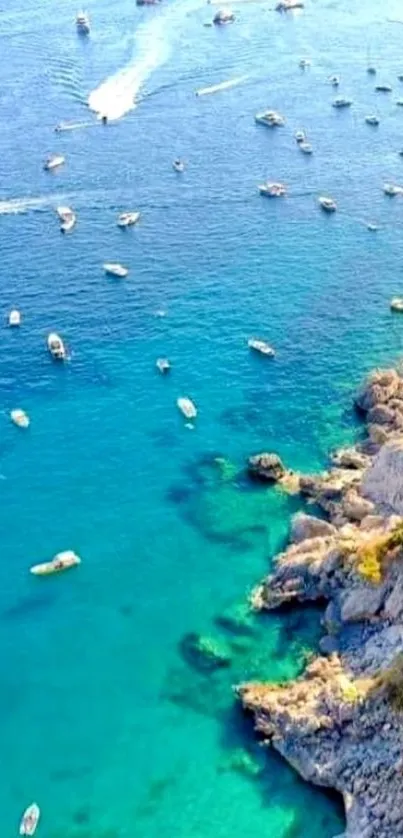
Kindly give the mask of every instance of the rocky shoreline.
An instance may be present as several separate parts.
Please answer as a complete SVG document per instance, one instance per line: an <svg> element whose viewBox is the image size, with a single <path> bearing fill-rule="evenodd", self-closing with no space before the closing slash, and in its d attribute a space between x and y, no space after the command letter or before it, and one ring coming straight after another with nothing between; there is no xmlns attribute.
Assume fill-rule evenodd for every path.
<svg viewBox="0 0 403 838"><path fill-rule="evenodd" d="M249 459L249 471L255 479L283 484L288 491L290 487L323 512L323 518L299 512L292 522L289 548L277 557L274 571L252 593L252 605L257 610L277 608L295 601L323 600L326 604L323 619L322 654L309 664L301 678L285 684L245 683L236 689L245 709L254 715L257 730L265 742L272 744L307 781L336 789L344 798L347 828L342 838L396 838L403 835L403 377L396 370L374 371L356 398L356 408L366 420L366 437L355 446L334 453L328 472L306 476L289 473L276 455L262 453Z"/></svg>

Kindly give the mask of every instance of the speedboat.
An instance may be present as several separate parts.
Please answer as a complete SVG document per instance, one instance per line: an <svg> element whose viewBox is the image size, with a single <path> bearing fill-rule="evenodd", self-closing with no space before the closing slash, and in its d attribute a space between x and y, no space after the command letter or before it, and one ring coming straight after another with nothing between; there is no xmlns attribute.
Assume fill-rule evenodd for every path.
<svg viewBox="0 0 403 838"><path fill-rule="evenodd" d="M299 66L301 69L305 69L311 66L311 64L310 60L303 58L299 60Z"/></svg>
<svg viewBox="0 0 403 838"><path fill-rule="evenodd" d="M225 25L234 22L235 18L235 13L229 8L224 8L217 11L213 19L213 23L217 25Z"/></svg>
<svg viewBox="0 0 403 838"><path fill-rule="evenodd" d="M255 339L248 339L248 347L252 350L258 353L267 357L274 357L275 353L274 349L268 344L264 341Z"/></svg>
<svg viewBox="0 0 403 838"><path fill-rule="evenodd" d="M310 155L313 153L313 148L311 144L307 142L302 142L297 145L299 145L299 149L305 154Z"/></svg>
<svg viewBox="0 0 403 838"><path fill-rule="evenodd" d="M17 310L12 310L9 315L8 320L8 322L10 327L16 327L21 325L21 313Z"/></svg>
<svg viewBox="0 0 403 838"><path fill-rule="evenodd" d="M68 207L61 206L56 209L56 212L61 222L60 227L61 232L65 233L72 230L76 223L76 217L73 211Z"/></svg>
<svg viewBox="0 0 403 838"><path fill-rule="evenodd" d="M388 195L390 197L394 197L398 195L402 195L403 193L403 187L396 185L388 183L386 183L383 188L384 194Z"/></svg>
<svg viewBox="0 0 403 838"><path fill-rule="evenodd" d="M118 263L104 263L103 267L106 274L114 276L120 278L126 278L129 272L127 268Z"/></svg>
<svg viewBox="0 0 403 838"><path fill-rule="evenodd" d="M277 112L273 110L269 110L257 113L255 116L255 121L260 124L270 127L275 127L284 126L285 122L284 118Z"/></svg>
<svg viewBox="0 0 403 838"><path fill-rule="evenodd" d="M164 358L159 358L156 362L156 366L159 371L161 374L165 374L169 372L171 368L171 365L168 359Z"/></svg>
<svg viewBox="0 0 403 838"><path fill-rule="evenodd" d="M332 106L337 109L341 109L350 107L352 104L352 100L342 97L338 97L332 102Z"/></svg>
<svg viewBox="0 0 403 838"><path fill-rule="evenodd" d="M375 115L370 115L365 117L365 122L370 125L373 126L377 126L381 123L380 122L379 118Z"/></svg>
<svg viewBox="0 0 403 838"><path fill-rule="evenodd" d="M36 803L32 803L25 811L22 818L20 823L19 834L22 835L33 836L36 830L39 821L40 815L40 809Z"/></svg>
<svg viewBox="0 0 403 838"><path fill-rule="evenodd" d="M306 141L306 135L304 131L300 130L295 132L295 139L298 144L303 143Z"/></svg>
<svg viewBox="0 0 403 838"><path fill-rule="evenodd" d="M174 170L179 173L183 173L185 169L185 165L184 162L179 159L175 159L177 160L174 160L172 165Z"/></svg>
<svg viewBox="0 0 403 838"><path fill-rule="evenodd" d="M375 91L379 92L383 92L388 93L392 92L392 88L390 85L386 84L379 84L375 86Z"/></svg>
<svg viewBox="0 0 403 838"><path fill-rule="evenodd" d="M49 333L47 340L47 346L50 353L55 360L60 360L64 361L67 357L67 352L64 344L60 336L56 333Z"/></svg>
<svg viewBox="0 0 403 838"><path fill-rule="evenodd" d="M30 573L40 576L45 575L49 575L67 570L80 564L81 560L79 556L72 551L69 550L58 553L51 561L35 565L30 568Z"/></svg>
<svg viewBox="0 0 403 838"><path fill-rule="evenodd" d="M135 225L139 220L142 214L138 211L134 212L125 212L119 215L117 222L117 225L122 228Z"/></svg>
<svg viewBox="0 0 403 838"><path fill-rule="evenodd" d="M197 410L193 402L189 398L185 397L181 397L177 399L177 407L187 419L192 419L196 418L197 414Z"/></svg>
<svg viewBox="0 0 403 838"><path fill-rule="evenodd" d="M331 198L329 197L319 197L318 201L320 206L325 212L332 213L336 211L337 210L337 206L336 202Z"/></svg>
<svg viewBox="0 0 403 838"><path fill-rule="evenodd" d="M90 31L90 22L88 14L83 11L79 11L76 16L76 25L77 31L81 34L89 35Z"/></svg>
<svg viewBox="0 0 403 838"><path fill-rule="evenodd" d="M403 299L401 298L396 298L398 297L391 299L390 306L391 310L396 312L403 313Z"/></svg>
<svg viewBox="0 0 403 838"><path fill-rule="evenodd" d="M29 427L30 420L27 414L22 409L19 408L11 410L10 417L14 424L21 428L25 429ZM23 834L34 834L32 833L20 833Z"/></svg>
<svg viewBox="0 0 403 838"><path fill-rule="evenodd" d="M267 182L258 186L260 194L272 198L285 196L287 191L285 185L281 183Z"/></svg>
<svg viewBox="0 0 403 838"><path fill-rule="evenodd" d="M65 158L61 155L51 155L46 160L43 167L45 171L50 171L59 167L65 163Z"/></svg>
<svg viewBox="0 0 403 838"><path fill-rule="evenodd" d="M328 79L329 83L334 87L338 87L340 83L340 79L338 75L331 75Z"/></svg>

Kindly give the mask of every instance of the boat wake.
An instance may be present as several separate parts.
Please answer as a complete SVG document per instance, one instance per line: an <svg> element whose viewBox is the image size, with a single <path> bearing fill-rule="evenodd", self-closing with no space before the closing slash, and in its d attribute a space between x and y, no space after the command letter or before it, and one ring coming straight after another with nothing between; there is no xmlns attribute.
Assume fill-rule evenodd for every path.
<svg viewBox="0 0 403 838"><path fill-rule="evenodd" d="M238 85L247 80L249 76L245 75L243 76L234 78L220 83L199 89L195 91L196 96L202 96L214 93L222 90L229 89Z"/></svg>
<svg viewBox="0 0 403 838"><path fill-rule="evenodd" d="M165 63L170 56L174 39L180 35L180 25L188 13L197 9L200 5L200 0L188 0L188 2L178 2L167 8L159 15L139 25L134 36L134 44L132 60L128 64L107 79L88 95L88 107L101 117L105 116L110 120L119 119L135 107L138 94L142 86L154 71Z"/></svg>
<svg viewBox="0 0 403 838"><path fill-rule="evenodd" d="M60 194L55 195L43 196L34 198L30 197L16 198L0 201L0 215L19 214L30 212L41 211L45 210L50 206L65 203L68 197L68 196Z"/></svg>

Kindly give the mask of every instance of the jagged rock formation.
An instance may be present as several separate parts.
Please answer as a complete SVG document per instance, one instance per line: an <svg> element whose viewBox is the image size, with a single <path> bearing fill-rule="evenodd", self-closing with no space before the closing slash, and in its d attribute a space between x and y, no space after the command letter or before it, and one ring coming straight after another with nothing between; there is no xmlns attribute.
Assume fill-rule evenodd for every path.
<svg viewBox="0 0 403 838"><path fill-rule="evenodd" d="M293 601L323 599L328 602L323 619L325 634L320 644L323 655L310 664L302 677L285 685L245 684L237 689L245 708L254 713L257 730L309 781L337 789L344 797L347 824L344 838L400 838L403 834L403 519L403 407L403 380L395 370L373 372L357 398L357 408L367 417L368 437L362 444L335 453L332 458L333 466L324 474L298 477L300 492L309 501L314 501L327 513L328 521L300 514L292 522L290 547L276 559L274 572L253 591L252 602L256 609L271 609Z"/></svg>

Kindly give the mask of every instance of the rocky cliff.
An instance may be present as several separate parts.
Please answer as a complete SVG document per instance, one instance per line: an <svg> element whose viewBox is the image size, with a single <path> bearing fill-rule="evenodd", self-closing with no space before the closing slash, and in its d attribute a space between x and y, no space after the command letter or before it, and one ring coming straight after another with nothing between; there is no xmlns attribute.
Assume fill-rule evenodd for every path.
<svg viewBox="0 0 403 838"><path fill-rule="evenodd" d="M403 519L403 378L394 370L373 372L355 401L367 424L367 437L357 446L334 453L329 471L319 475L291 475L308 504L312 501L324 510L326 520L300 513L292 522L290 547L276 559L274 572L255 589L251 598L255 609L271 609L293 601L322 600L328 602L323 617L324 635L321 641L321 655L309 665L301 678L283 685L252 683L240 685L237 690L245 708L254 714L258 733L276 748L304 778L319 785L335 788L344 797L346 816L345 838L399 838L403 833ZM248 466L255 478L286 483L290 475L278 460L265 454L252 457Z"/></svg>

